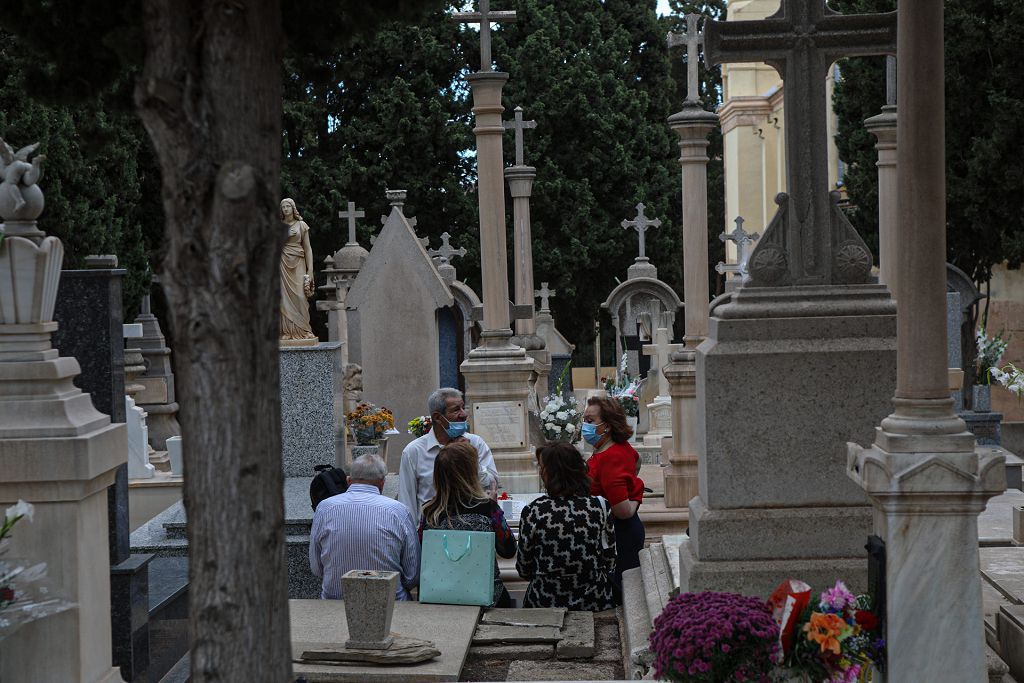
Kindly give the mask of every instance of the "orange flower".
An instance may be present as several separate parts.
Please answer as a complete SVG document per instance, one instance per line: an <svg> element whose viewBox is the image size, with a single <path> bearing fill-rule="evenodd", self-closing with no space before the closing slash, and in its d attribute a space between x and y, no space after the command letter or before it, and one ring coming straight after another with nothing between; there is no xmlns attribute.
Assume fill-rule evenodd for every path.
<svg viewBox="0 0 1024 683"><path fill-rule="evenodd" d="M839 639L847 625L843 619L834 614L822 614L814 611L811 615L809 622L803 628L809 641L817 642L822 653L830 651L836 655L840 654L840 644Z"/></svg>

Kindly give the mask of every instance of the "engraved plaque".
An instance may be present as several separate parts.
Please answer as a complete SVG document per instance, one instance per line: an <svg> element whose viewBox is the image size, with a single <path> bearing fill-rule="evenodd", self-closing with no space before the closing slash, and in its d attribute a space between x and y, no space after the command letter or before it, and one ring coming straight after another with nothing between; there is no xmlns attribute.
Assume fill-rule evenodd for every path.
<svg viewBox="0 0 1024 683"><path fill-rule="evenodd" d="M526 447L526 422L522 402L512 401L494 401L473 403L473 432L482 438L491 449L516 448Z"/></svg>

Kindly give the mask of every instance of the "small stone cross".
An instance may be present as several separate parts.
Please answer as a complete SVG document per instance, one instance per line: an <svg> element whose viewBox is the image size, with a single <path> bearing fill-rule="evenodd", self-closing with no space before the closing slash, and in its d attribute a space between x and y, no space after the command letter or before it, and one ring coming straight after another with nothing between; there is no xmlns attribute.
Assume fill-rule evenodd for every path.
<svg viewBox="0 0 1024 683"><path fill-rule="evenodd" d="M681 45L686 45L687 51L687 92L686 101L693 102L699 102L698 61L698 48L703 42L703 38L698 29L698 23L702 16L700 14L685 14L687 33L669 32L667 38L669 49Z"/></svg>
<svg viewBox="0 0 1024 683"><path fill-rule="evenodd" d="M524 150L523 131L528 128L531 129L536 128L536 122L532 120L526 121L523 120L523 110L521 106L517 106L514 111L514 121L504 121L503 125L506 130L515 130L515 162L516 166L521 166L525 165L524 158Z"/></svg>
<svg viewBox="0 0 1024 683"><path fill-rule="evenodd" d="M645 232L652 227L660 227L661 222L658 218L650 219L646 217L644 212L646 207L643 203L636 204L637 216L632 220L623 220L620 225L626 229L633 228L639 234L639 259L646 259L645 246Z"/></svg>
<svg viewBox="0 0 1024 683"><path fill-rule="evenodd" d="M451 16L457 21L463 23L477 23L480 27L481 72L492 72L491 43L490 23L511 22L516 21L516 11L489 11L489 0L479 0L479 12L456 12Z"/></svg>
<svg viewBox="0 0 1024 683"><path fill-rule="evenodd" d="M719 239L724 242L731 241L737 245L737 264L726 264L722 262L716 265L716 272L721 274L734 273L741 275L744 281L748 278L748 261L753 249L753 245L760 237L759 233L746 233L743 228L744 220L741 216L737 216L734 222L736 226L731 232L722 232Z"/></svg>
<svg viewBox="0 0 1024 683"><path fill-rule="evenodd" d="M339 218L348 219L348 244L357 244L356 231L356 218L365 218L365 211L356 209L355 202L349 201L347 204L347 210L338 212Z"/></svg>
<svg viewBox="0 0 1024 683"><path fill-rule="evenodd" d="M671 353L685 349L685 344L672 344L669 330L664 327L658 327L654 333L654 343L643 345L641 351L645 355L652 357L652 366L651 371L657 371L657 391L659 396L668 396L670 387L664 376L663 370L665 366L669 365Z"/></svg>
<svg viewBox="0 0 1024 683"><path fill-rule="evenodd" d="M540 311L549 311L549 299L554 297L557 291L549 289L549 282L542 282L542 286L540 290L534 290L534 296L541 299Z"/></svg>
<svg viewBox="0 0 1024 683"><path fill-rule="evenodd" d="M468 251L464 248L454 249L449 242L451 236L447 231L441 234L441 246L437 249L428 249L427 251L429 256L440 259L441 263L450 263L452 257L456 256L460 257L464 257Z"/></svg>

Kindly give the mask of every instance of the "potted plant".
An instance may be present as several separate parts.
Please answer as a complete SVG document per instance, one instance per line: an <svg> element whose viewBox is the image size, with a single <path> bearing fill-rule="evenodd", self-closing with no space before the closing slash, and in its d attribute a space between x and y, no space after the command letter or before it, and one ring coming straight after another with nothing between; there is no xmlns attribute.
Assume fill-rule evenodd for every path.
<svg viewBox="0 0 1024 683"><path fill-rule="evenodd" d="M394 429L394 417L391 411L385 407L377 407L370 403L360 402L354 410L346 415L346 422L357 445L374 445L384 437L385 432Z"/></svg>
<svg viewBox="0 0 1024 683"><path fill-rule="evenodd" d="M407 429L407 433L417 438L427 434L432 428L432 422L430 416L419 416L408 422Z"/></svg>
<svg viewBox="0 0 1024 683"><path fill-rule="evenodd" d="M779 648L779 630L769 603L758 598L729 593L708 591L697 593L682 593L673 597L655 620L650 640L656 679L682 683L724 683L728 681L770 682Z"/></svg>
<svg viewBox="0 0 1024 683"><path fill-rule="evenodd" d="M997 370L1008 345L1008 340L1004 340L1000 334L988 337L984 324L979 327L976 334L977 356L977 371L975 384L972 388L972 409L976 412L987 412L991 410L991 383L994 378L993 370Z"/></svg>

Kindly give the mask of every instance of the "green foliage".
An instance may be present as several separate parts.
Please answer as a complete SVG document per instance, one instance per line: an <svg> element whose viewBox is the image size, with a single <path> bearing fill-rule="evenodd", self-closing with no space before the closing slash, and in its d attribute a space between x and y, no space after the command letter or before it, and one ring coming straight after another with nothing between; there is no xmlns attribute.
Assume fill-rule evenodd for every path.
<svg viewBox="0 0 1024 683"><path fill-rule="evenodd" d="M41 230L60 238L65 244L65 268L81 267L86 254L118 254L120 267L127 269L124 291L126 316L133 316L147 283L149 259L162 238L162 215L159 199L159 179L150 146L138 120L129 113L106 107L107 91L74 106L44 103L26 94L26 81L32 72L19 40L0 32L0 75L0 135L16 147L38 141L42 143L39 152L46 155L41 183L47 203L39 222Z"/></svg>
<svg viewBox="0 0 1024 683"><path fill-rule="evenodd" d="M470 253L455 263L461 277L476 278L479 273L477 210L469 181L473 161L465 153L473 147L467 90L462 82L465 60L460 50L464 30L441 10L414 24L387 22L373 33L324 58L290 51L285 61L284 152L282 179L283 195L295 197L304 218L310 225L314 253L320 258L336 251L347 239L347 222L336 216L352 200L367 213L359 222L360 242L369 249L369 236L381 230L377 217L389 211L384 189L407 189L406 214L418 218L417 232L437 246L441 232L451 232L455 246L465 246Z"/></svg>
<svg viewBox="0 0 1024 683"><path fill-rule="evenodd" d="M560 294L551 304L560 330L577 345L577 359L592 359L592 324L617 277L623 279L637 252L637 234L624 231L619 222L633 218L637 202L647 204L647 216L661 218L662 227L647 232L648 252L664 280L681 290L681 244L678 147L665 119L682 103L671 101L675 88L665 38L669 23L656 17L654 0L639 2L628 0L520 0L505 5L518 12L517 22L503 26L495 35L494 54L498 67L510 73L504 101L507 110L521 104L527 118L537 120L538 128L527 132L527 163L538 168L531 205L535 279L551 282ZM511 162L512 144L504 146Z"/></svg>
<svg viewBox="0 0 1024 683"><path fill-rule="evenodd" d="M1008 259L1010 267L1018 267L1024 255L1024 196L1018 190L1024 182L1024 161L1018 152L1024 129L1024 73L1018 68L1017 39L1024 27L1024 5L1014 0L947 0L945 15L947 243L947 258L982 286L990 279L992 266ZM873 137L863 127L863 119L878 114L885 98L884 60L880 58L845 60L842 65L842 81L837 86L833 103L840 123L836 139L840 156L847 165L845 181L851 203L850 220L877 252L877 171ZM845 13L887 11L895 8L895 0L836 0L832 7Z"/></svg>

